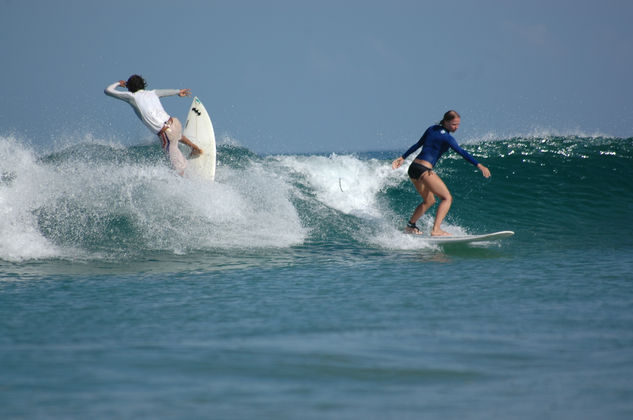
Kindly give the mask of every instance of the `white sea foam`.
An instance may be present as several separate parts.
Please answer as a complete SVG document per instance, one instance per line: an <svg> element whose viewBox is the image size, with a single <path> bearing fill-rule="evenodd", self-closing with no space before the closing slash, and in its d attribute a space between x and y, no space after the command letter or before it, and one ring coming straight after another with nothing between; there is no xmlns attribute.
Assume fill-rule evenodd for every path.
<svg viewBox="0 0 633 420"><path fill-rule="evenodd" d="M47 258L98 258L102 253L115 252L132 244L143 249L182 252L194 249L227 248L287 247L303 243L308 233L290 200L289 185L275 174L267 172L259 165L253 165L246 173L226 167L218 171L217 182L212 184L180 178L173 173L164 161L140 163L118 155L126 150L102 146L103 151L114 154L114 158L102 158L82 152L82 148L66 148L52 155L42 156L11 137L0 137L0 159L3 163L0 173L0 259L11 261Z"/></svg>
<svg viewBox="0 0 633 420"><path fill-rule="evenodd" d="M363 159L353 155L240 157L238 149L230 149L241 161L240 165L219 164L214 184L178 177L150 146L133 150L93 138L87 145L83 135L75 144L67 141L61 149L42 156L12 137L0 137L0 159L4 162L0 172L0 259L12 261L48 258L100 258L147 251L165 251L179 254L197 250L283 248L304 244L314 230L328 226L372 247L395 249L416 249L428 247L423 241L402 234L403 224L408 215L396 214L387 196L389 189L400 188L407 178L405 165L395 171L385 160ZM426 215L419 223L428 232L431 228L433 215ZM463 233L459 227L445 223L444 228L452 233ZM330 209L317 221L323 206ZM417 199L416 191L411 187L410 193Z"/></svg>
<svg viewBox="0 0 633 420"><path fill-rule="evenodd" d="M615 138L612 135L595 131L591 133L580 129L563 129L535 126L529 130L519 131L491 131L466 138L461 141L462 145L469 144L474 144L483 142L506 141L509 139L542 139L546 140L555 137L561 137L600 138Z"/></svg>
<svg viewBox="0 0 633 420"><path fill-rule="evenodd" d="M366 221L366 228L357 234L357 239L367 242L371 246L392 249L419 249L436 247L418 238L403 234L405 216L393 214L384 201L380 199L380 195L386 188L398 186L405 179L409 179L406 173L408 165L404 165L396 170L392 169L390 163L374 159L364 160L352 155L341 155L333 154L329 156L282 156L276 158L281 165L304 178L309 189L322 204L344 214L358 217ZM427 233L431 230L433 222L432 215L426 214L419 223ZM453 234L465 234L460 227L445 223L442 228ZM411 184L411 193L417 197L417 193Z"/></svg>
<svg viewBox="0 0 633 420"><path fill-rule="evenodd" d="M0 160L2 164L0 171L0 258L13 261L34 258L46 258L59 255L60 250L39 232L33 211L42 200L46 200L48 180L54 175L51 171L37 163L37 158L34 152L29 148L19 144L14 137L0 137Z"/></svg>
<svg viewBox="0 0 633 420"><path fill-rule="evenodd" d="M375 159L363 160L351 155L339 155L333 154L328 157L322 156L283 156L278 158L280 163L297 174L304 177L308 186L322 203L345 214L361 217L375 218L384 216L384 208L377 199L378 193L386 187L397 185L401 180L401 170L393 171L388 165Z"/></svg>

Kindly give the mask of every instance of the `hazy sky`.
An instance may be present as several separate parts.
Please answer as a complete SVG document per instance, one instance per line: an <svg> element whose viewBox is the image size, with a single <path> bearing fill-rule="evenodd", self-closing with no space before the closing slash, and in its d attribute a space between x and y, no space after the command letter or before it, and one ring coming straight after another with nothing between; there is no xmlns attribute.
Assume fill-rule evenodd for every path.
<svg viewBox="0 0 633 420"><path fill-rule="evenodd" d="M136 72L145 76L151 88L189 88L204 102L213 121L218 139L230 138L258 153L339 152L406 149L449 108L462 114L462 125L456 136L459 141L537 133L579 134L633 137L633 2L628 0L410 1L387 0L201 1L64 1L0 0L0 72L4 84L0 98L0 134L42 146L59 141L81 142L90 137L130 145L151 140L151 133L140 123L127 104L104 95L103 88ZM191 98L164 98L166 111L184 120Z"/></svg>

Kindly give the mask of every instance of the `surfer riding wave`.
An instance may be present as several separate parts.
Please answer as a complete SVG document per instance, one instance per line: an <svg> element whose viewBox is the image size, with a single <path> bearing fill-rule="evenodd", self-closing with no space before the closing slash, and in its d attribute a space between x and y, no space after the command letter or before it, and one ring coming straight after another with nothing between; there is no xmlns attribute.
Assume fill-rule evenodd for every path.
<svg viewBox="0 0 633 420"><path fill-rule="evenodd" d="M160 101L161 97L178 95L182 97L191 95L191 91L187 89L167 89L145 90L146 84L145 80L139 75L131 75L127 81L121 80L110 85L105 90L105 94L124 101L131 105L139 119L155 134L159 136L162 148L169 157L172 166L176 172L182 176L187 165L187 161L178 148L178 144L180 141L192 149L191 156L202 154L204 152L186 137L182 135L182 125L178 119L167 114ZM126 87L128 92L115 89L119 87Z"/></svg>
<svg viewBox="0 0 633 420"><path fill-rule="evenodd" d="M467 152L460 147L450 133L456 132L460 123L460 115L452 110L445 113L441 122L428 128L418 142L411 146L403 155L392 162L392 168L397 170L408 156L421 147L421 151L409 167L408 174L417 191L424 201L416 207L405 229L409 233L420 234L421 232L416 223L430 207L436 203L436 195L441 201L437 209L433 228L431 232L431 236L446 236L450 234L441 229L441 224L448 212L452 203L452 197L449 190L442 180L433 169L435 165L442 155L451 148L480 170L485 178L489 178L491 174L488 168L478 162Z"/></svg>

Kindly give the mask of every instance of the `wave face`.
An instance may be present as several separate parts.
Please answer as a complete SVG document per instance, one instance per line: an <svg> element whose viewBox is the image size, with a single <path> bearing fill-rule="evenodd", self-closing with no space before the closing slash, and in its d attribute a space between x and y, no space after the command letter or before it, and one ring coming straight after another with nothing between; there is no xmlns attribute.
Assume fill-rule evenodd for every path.
<svg viewBox="0 0 633 420"><path fill-rule="evenodd" d="M209 184L174 176L157 145L129 147L95 142L71 146L42 155L11 137L0 137L0 158L3 163L0 174L0 259L15 261L38 259L110 259L133 258L156 251L180 254L209 251L290 248L309 244L404 249L422 247L421 242L398 234L419 200L403 168L393 171L389 164L401 151L340 155L289 155L259 156L244 148L227 144L219 146L216 182ZM514 230L528 245L539 246L546 242L566 247L631 245L633 241L633 139L570 137L548 137L540 138L515 138L467 144L463 145L493 172L489 181L454 152L445 155L436 168L455 198L444 228L455 233L478 233L496 230ZM434 209L420 223L430 230Z"/></svg>

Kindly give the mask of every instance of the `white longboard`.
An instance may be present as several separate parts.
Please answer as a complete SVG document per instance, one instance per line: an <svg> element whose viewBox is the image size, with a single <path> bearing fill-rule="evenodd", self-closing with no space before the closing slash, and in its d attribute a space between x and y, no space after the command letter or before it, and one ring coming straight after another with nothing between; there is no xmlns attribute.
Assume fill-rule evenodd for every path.
<svg viewBox="0 0 633 420"><path fill-rule="evenodd" d="M434 244L463 243L481 242L490 241L507 238L514 235L514 231L500 231L492 233L476 235L442 236L432 236L411 234L411 236L418 238L426 242Z"/></svg>
<svg viewBox="0 0 633 420"><path fill-rule="evenodd" d="M203 150L203 154L188 159L187 167L185 171L185 175L191 178L195 178L213 181L215 176L216 162L216 145L214 132L210 117L201 101L195 96L189 111L182 134Z"/></svg>

